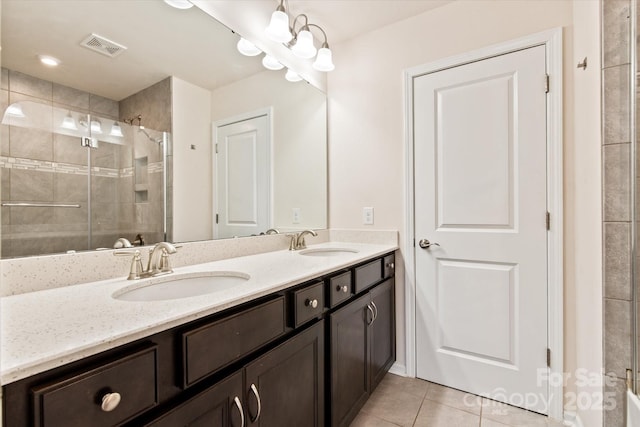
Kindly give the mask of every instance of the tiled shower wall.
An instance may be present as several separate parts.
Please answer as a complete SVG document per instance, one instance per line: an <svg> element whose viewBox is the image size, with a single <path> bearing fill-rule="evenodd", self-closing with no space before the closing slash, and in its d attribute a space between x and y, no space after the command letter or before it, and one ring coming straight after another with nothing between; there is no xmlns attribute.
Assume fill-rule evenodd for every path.
<svg viewBox="0 0 640 427"><path fill-rule="evenodd" d="M71 137L43 130L1 125L0 178L2 185L2 201L79 204L81 208L17 207L2 207L1 257L10 257L88 249L88 156L91 155L91 184L92 248L111 247L118 237L125 237L131 240L139 233L144 235L147 242L163 240L162 225L163 200L162 195L162 147L156 142L162 135L148 129L151 138L134 128L124 129L127 140L126 146L99 142L99 148L90 150L81 147L77 137ZM10 103L22 101L32 101L46 105L118 120L120 107L119 102L39 79L17 72L3 69L0 93L0 107L3 113ZM144 176L134 169L134 159L145 159ZM136 190L146 191L146 198L136 200Z"/></svg>
<svg viewBox="0 0 640 427"><path fill-rule="evenodd" d="M630 36L631 32L631 0L602 0L602 31L603 137L602 155L603 161L603 254L604 362L604 369L608 379L605 392L616 393L616 409L604 411L604 425L608 427L621 427L625 425L625 410L626 370L632 368L632 319L631 244L633 213L631 206L631 164L631 120L630 96L631 74Z"/></svg>

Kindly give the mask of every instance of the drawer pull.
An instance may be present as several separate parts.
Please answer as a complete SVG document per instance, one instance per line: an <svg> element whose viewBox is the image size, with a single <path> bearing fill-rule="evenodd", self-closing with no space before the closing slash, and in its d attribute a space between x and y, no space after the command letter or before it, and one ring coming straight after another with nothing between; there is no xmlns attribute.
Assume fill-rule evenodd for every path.
<svg viewBox="0 0 640 427"><path fill-rule="evenodd" d="M314 309L318 307L318 301L317 299L313 299L313 300L308 299L305 301L305 305L309 307Z"/></svg>
<svg viewBox="0 0 640 427"><path fill-rule="evenodd" d="M251 419L251 422L254 423L259 419L261 412L261 402L259 394L255 384L251 384L250 388L256 399L257 403L257 413L255 417Z"/></svg>
<svg viewBox="0 0 640 427"><path fill-rule="evenodd" d="M108 393L103 396L101 402L101 407L102 411L107 412L113 411L119 404L121 400L121 395L116 392Z"/></svg>
<svg viewBox="0 0 640 427"><path fill-rule="evenodd" d="M342 286L337 286L336 291L339 292L347 293L348 291L348 286L346 285Z"/></svg>
<svg viewBox="0 0 640 427"><path fill-rule="evenodd" d="M245 421L243 408L241 403L238 397L236 396L234 399L234 403L238 410L240 414L241 420L241 427L245 427Z"/></svg>

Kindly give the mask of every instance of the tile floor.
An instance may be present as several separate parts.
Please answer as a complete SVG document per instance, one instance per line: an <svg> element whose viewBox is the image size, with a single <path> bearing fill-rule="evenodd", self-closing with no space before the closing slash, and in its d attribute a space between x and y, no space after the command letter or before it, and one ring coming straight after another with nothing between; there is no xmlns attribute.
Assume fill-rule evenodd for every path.
<svg viewBox="0 0 640 427"><path fill-rule="evenodd" d="M350 427L502 427L509 426L513 427L546 426L558 427L564 424L534 413L422 380L411 378L405 378L388 373L371 396Z"/></svg>

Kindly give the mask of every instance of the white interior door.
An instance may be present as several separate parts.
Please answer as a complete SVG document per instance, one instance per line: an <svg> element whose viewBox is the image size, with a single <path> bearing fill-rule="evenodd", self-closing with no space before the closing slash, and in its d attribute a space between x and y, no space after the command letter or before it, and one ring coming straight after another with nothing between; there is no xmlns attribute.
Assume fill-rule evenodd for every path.
<svg viewBox="0 0 640 427"><path fill-rule="evenodd" d="M246 236L266 231L270 226L270 186L269 182L270 172L270 134L268 113L260 116L221 125L216 127L216 198L217 202L214 211L216 213L214 238L224 238L238 236Z"/></svg>
<svg viewBox="0 0 640 427"><path fill-rule="evenodd" d="M547 256L546 203L546 139L545 46L539 46L417 77L414 81L416 296L416 356L418 377L477 394L481 394L541 413L548 413L547 384L538 376L547 370Z"/></svg>

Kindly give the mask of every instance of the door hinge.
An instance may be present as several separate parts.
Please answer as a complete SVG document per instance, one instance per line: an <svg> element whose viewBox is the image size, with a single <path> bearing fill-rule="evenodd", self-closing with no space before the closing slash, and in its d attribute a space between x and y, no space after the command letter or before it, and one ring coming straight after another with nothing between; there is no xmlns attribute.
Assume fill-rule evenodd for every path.
<svg viewBox="0 0 640 427"><path fill-rule="evenodd" d="M216 213L215 220L216 224L220 223L219 222L219 215L220 214Z"/></svg>
<svg viewBox="0 0 640 427"><path fill-rule="evenodd" d="M546 214L546 230L550 230L551 221L550 212L547 211Z"/></svg>
<svg viewBox="0 0 640 427"><path fill-rule="evenodd" d="M218 143L216 143L215 146L215 153L217 154L219 152L218 149Z"/></svg>
<svg viewBox="0 0 640 427"><path fill-rule="evenodd" d="M548 347L547 350L547 367L551 367L551 351Z"/></svg>
<svg viewBox="0 0 640 427"><path fill-rule="evenodd" d="M545 76L545 93L549 93L550 91L550 77L547 73Z"/></svg>

